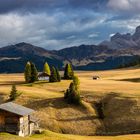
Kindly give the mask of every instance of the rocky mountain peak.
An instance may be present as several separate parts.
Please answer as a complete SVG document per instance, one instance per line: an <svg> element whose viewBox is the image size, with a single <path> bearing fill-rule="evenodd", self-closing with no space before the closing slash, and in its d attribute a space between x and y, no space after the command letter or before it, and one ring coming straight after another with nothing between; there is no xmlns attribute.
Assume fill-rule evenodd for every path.
<svg viewBox="0 0 140 140"><path fill-rule="evenodd" d="M140 27L139 25L136 29L135 33L139 33L140 35Z"/></svg>

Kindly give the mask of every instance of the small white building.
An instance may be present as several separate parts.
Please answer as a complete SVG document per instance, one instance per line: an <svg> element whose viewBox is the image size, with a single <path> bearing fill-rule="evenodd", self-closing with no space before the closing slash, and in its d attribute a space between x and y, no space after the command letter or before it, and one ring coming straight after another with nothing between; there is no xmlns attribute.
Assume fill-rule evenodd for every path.
<svg viewBox="0 0 140 140"><path fill-rule="evenodd" d="M40 73L38 76L38 80L41 81L49 81L50 77L51 76L44 72Z"/></svg>

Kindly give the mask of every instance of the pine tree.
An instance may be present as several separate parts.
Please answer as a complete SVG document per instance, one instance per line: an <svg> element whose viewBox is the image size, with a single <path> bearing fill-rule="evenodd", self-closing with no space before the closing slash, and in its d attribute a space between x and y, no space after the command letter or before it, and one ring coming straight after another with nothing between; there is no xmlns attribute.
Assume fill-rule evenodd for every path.
<svg viewBox="0 0 140 140"><path fill-rule="evenodd" d="M20 94L18 94L17 90L15 85L13 85L9 96L9 100L12 101L16 99Z"/></svg>
<svg viewBox="0 0 140 140"><path fill-rule="evenodd" d="M73 69L71 64L67 64L65 67L64 75L64 79L70 80L68 79L73 79L74 74Z"/></svg>
<svg viewBox="0 0 140 140"><path fill-rule="evenodd" d="M52 67L51 71L50 82L57 82L58 80L57 79L57 75L56 68L54 67Z"/></svg>
<svg viewBox="0 0 140 140"><path fill-rule="evenodd" d="M61 80L61 78L58 68L56 68L57 80L59 83Z"/></svg>
<svg viewBox="0 0 140 140"><path fill-rule="evenodd" d="M30 82L32 83L33 82L38 81L38 72L34 63L31 63L31 78Z"/></svg>
<svg viewBox="0 0 140 140"><path fill-rule="evenodd" d="M51 74L50 68L47 62L44 64L44 72L48 74L48 75L52 75Z"/></svg>
<svg viewBox="0 0 140 140"><path fill-rule="evenodd" d="M66 91L64 95L64 99L69 103L76 104L80 104L81 102L80 94L79 89L79 82L80 84L78 77L75 77L73 80L73 82L71 82L69 87Z"/></svg>
<svg viewBox="0 0 140 140"><path fill-rule="evenodd" d="M76 76L73 77L73 82L75 86L76 90L80 90L79 89L80 82L78 77Z"/></svg>
<svg viewBox="0 0 140 140"><path fill-rule="evenodd" d="M24 75L26 83L29 83L31 80L31 66L30 62L27 62L26 66L25 67Z"/></svg>

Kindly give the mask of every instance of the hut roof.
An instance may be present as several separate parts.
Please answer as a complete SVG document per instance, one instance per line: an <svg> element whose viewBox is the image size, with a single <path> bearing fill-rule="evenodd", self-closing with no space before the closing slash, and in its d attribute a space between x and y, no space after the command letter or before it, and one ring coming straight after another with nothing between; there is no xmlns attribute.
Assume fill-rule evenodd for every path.
<svg viewBox="0 0 140 140"><path fill-rule="evenodd" d="M3 110L16 114L22 116L29 115L35 111L29 108L27 108L23 106L10 102L7 103L5 103L0 105L0 109Z"/></svg>
<svg viewBox="0 0 140 140"><path fill-rule="evenodd" d="M51 75L46 74L48 73L43 72L39 74L38 77L47 77Z"/></svg>

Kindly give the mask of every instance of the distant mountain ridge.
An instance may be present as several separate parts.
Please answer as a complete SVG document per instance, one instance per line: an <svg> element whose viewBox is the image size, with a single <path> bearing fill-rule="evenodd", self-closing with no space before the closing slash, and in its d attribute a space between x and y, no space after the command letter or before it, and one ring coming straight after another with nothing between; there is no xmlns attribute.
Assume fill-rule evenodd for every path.
<svg viewBox="0 0 140 140"><path fill-rule="evenodd" d="M53 65L57 67L61 70L62 70L65 64L69 62L73 65L74 69L83 70L103 70L115 68L123 64L129 63L133 60L137 59L140 55L140 27L139 25L136 29L135 33L132 35L128 33L127 34L123 34L117 33L113 36L111 37L110 41L105 41L98 45L84 45L76 46L55 51L46 50L46 49L36 46L23 42L15 45L11 45L4 47L0 48L0 72L11 73L19 72L23 72L24 71L24 67L27 61L32 61L36 64L39 71L42 71L43 67L43 63L44 64L46 60L51 66Z"/></svg>
<svg viewBox="0 0 140 140"><path fill-rule="evenodd" d="M135 31L135 33L131 35L130 33L123 34L117 33L111 37L110 41L104 41L101 43L99 44L101 45L105 45L113 49L113 48L118 49L128 48L133 47L140 47L140 26L138 26Z"/></svg>

